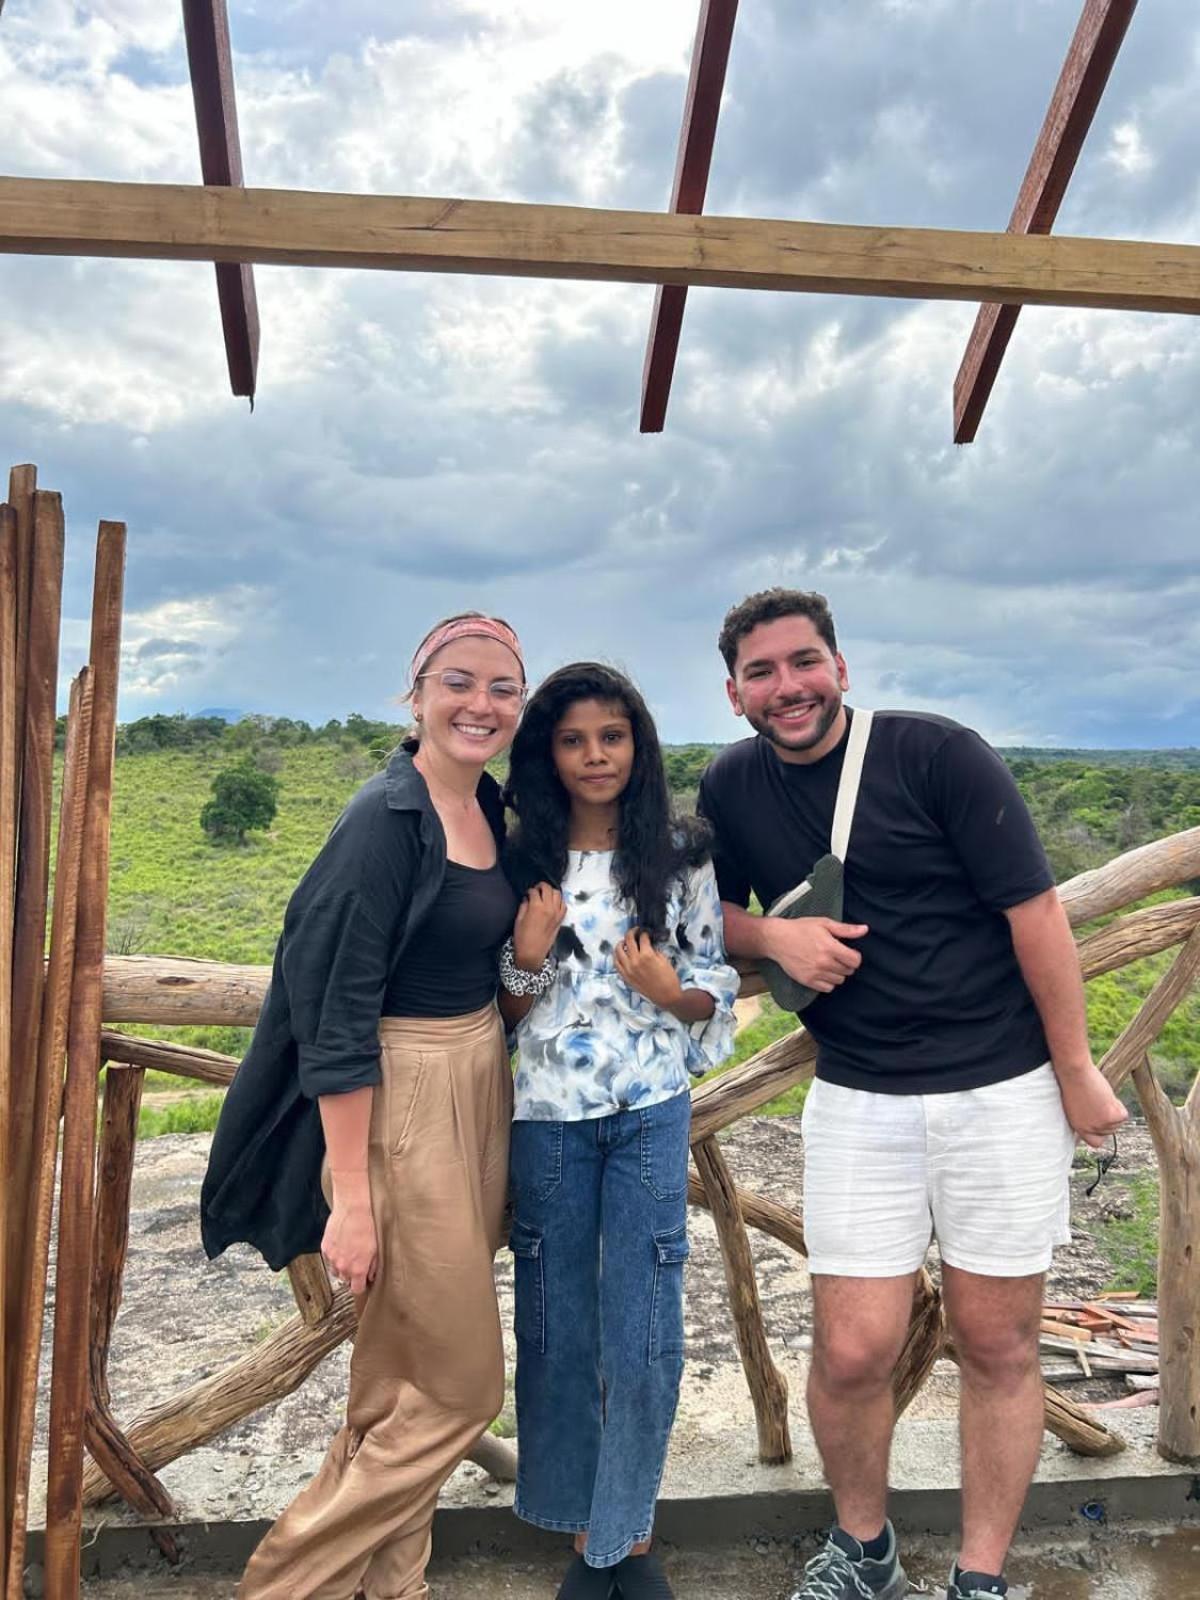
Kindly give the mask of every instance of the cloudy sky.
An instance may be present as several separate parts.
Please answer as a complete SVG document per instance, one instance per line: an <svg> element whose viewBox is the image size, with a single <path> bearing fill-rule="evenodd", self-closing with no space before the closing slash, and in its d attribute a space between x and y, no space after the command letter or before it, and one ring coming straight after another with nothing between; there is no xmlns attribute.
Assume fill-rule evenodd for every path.
<svg viewBox="0 0 1200 1600"><path fill-rule="evenodd" d="M387 715L414 640L437 615L474 605L507 615L525 636L535 675L567 659L599 654L637 675L671 739L733 737L714 640L724 608L747 591L781 581L829 594L860 703L942 709L1004 743L1155 746L1200 743L1200 325L1186 318L1026 309L975 446L951 444L950 389L973 313L967 306L693 290L665 434L639 436L637 410L650 288L257 268L263 346L255 414L229 395L212 272L206 265L0 258L0 463L31 460L65 499L70 544L63 672L80 663L96 518L126 519L130 533L122 717L218 705L301 716ZM662 210L668 199L698 0L230 0L245 171L251 185L476 197ZM975 228L1004 227L1079 9L1079 0L742 0L709 192L710 211L817 220ZM7 0L0 22L0 160L9 174L197 182L198 158L178 6L158 0ZM1194 0L1155 0L1137 13L1058 223L1059 232L1200 242L1200 17Z"/></svg>

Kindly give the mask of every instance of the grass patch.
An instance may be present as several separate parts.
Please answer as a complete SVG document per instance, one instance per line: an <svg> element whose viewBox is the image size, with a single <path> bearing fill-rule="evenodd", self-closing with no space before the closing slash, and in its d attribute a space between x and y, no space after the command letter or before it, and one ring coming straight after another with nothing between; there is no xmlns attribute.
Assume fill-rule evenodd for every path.
<svg viewBox="0 0 1200 1600"><path fill-rule="evenodd" d="M207 1093L188 1097L162 1107L143 1104L139 1115L138 1136L141 1140L169 1134L190 1134L215 1130L223 1098L222 1093Z"/></svg>
<svg viewBox="0 0 1200 1600"><path fill-rule="evenodd" d="M1157 1294L1159 1199L1159 1181L1156 1173L1141 1173L1123 1182L1129 1202L1127 1215L1113 1217L1106 1221L1097 1241L1108 1257L1114 1274L1106 1288L1136 1292L1142 1298L1155 1298Z"/></svg>
<svg viewBox="0 0 1200 1600"><path fill-rule="evenodd" d="M764 996L759 1015L738 1034L733 1052L727 1061L706 1076L705 1081L722 1075L796 1029L798 1020L795 1014L781 1010L769 996ZM763 1116L798 1115L802 1110L807 1095L810 1079L781 1093L755 1114Z"/></svg>

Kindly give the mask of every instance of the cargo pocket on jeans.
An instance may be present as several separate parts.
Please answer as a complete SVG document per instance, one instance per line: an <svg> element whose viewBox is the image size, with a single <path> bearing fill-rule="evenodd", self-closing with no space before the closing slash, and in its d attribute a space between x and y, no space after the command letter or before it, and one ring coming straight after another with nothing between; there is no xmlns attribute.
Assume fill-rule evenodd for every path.
<svg viewBox="0 0 1200 1600"><path fill-rule="evenodd" d="M563 1125L562 1121L518 1120L512 1123L510 1135L510 1177L513 1190L536 1202L544 1202L561 1185L563 1166Z"/></svg>
<svg viewBox="0 0 1200 1600"><path fill-rule="evenodd" d="M656 1253L649 1347L650 1362L663 1358L682 1357L684 1353L683 1281L684 1265L690 1254L686 1223L677 1228L654 1235L653 1242Z"/></svg>
<svg viewBox="0 0 1200 1600"><path fill-rule="evenodd" d="M509 1239L509 1247L514 1257L514 1295L515 1301L514 1330L517 1341L541 1353L545 1352L545 1299L542 1251L543 1235L518 1220L514 1220Z"/></svg>
<svg viewBox="0 0 1200 1600"><path fill-rule="evenodd" d="M686 1092L639 1109L641 1181L657 1201L681 1200L687 1191L688 1151L691 1111L690 1095Z"/></svg>

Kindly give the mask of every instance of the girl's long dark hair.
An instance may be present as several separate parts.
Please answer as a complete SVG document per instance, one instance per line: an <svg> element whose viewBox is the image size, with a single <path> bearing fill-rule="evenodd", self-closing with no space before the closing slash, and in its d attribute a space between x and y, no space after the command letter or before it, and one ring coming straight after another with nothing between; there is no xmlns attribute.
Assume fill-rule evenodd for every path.
<svg viewBox="0 0 1200 1600"><path fill-rule="evenodd" d="M619 706L632 724L634 755L629 781L619 800L619 817L613 870L620 896L636 910L638 923L657 942L665 937L667 905L671 884L685 868L707 859L711 834L701 818L674 818L657 730L641 694L625 676L602 664L582 661L560 668L543 682L530 699L512 747L504 799L519 819L506 851L506 870L519 895L541 880L560 887L567 869L570 800L555 770L552 746L554 731L571 705L588 699Z"/></svg>

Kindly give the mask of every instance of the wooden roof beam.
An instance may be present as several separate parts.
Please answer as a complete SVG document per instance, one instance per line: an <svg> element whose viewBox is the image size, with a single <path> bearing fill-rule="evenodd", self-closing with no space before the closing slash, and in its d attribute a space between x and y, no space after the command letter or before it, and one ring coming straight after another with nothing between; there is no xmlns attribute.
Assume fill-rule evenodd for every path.
<svg viewBox="0 0 1200 1600"><path fill-rule="evenodd" d="M244 181L239 137L226 0L183 0L184 27L199 142L202 179L205 185L241 187ZM252 408L256 389L260 328L252 265L227 261L216 264L218 297L232 393L249 398Z"/></svg>
<svg viewBox="0 0 1200 1600"><path fill-rule="evenodd" d="M990 301L1200 314L1200 246L1130 241L630 212L507 202L0 177L0 253L220 261L680 285L907 298Z"/></svg>
<svg viewBox="0 0 1200 1600"><path fill-rule="evenodd" d="M1008 226L1011 233L1049 234L1135 9L1138 0L1086 0ZM953 388L954 440L959 444L973 442L1019 314L1019 305L984 304L979 311Z"/></svg>
<svg viewBox="0 0 1200 1600"><path fill-rule="evenodd" d="M739 0L701 0L670 206L673 214L700 214L703 209L730 49ZM643 371L640 431L647 433L663 431L687 295L685 285L657 286Z"/></svg>

